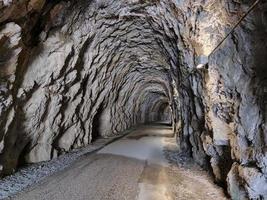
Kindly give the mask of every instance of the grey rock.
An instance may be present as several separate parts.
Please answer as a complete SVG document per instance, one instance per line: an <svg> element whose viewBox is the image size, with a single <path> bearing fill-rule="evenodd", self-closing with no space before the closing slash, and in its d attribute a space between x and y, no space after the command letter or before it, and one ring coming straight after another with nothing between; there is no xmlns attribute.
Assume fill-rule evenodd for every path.
<svg viewBox="0 0 267 200"><path fill-rule="evenodd" d="M253 2L221 1L212 0L178 1L99 1L62 1L24 0L22 1L0 1L0 175L6 175L11 173L23 164L50 160L73 149L84 147L99 137L110 137L136 125L156 121L171 121L176 135L179 151L184 155L191 156L203 167L212 169L216 182L226 187L233 199L266 198L266 144L267 140L266 129L266 77L267 38L266 11L266 3L261 2L250 12L221 45L217 46L235 24L248 10ZM204 69L197 69L198 61L202 56L208 64Z"/></svg>

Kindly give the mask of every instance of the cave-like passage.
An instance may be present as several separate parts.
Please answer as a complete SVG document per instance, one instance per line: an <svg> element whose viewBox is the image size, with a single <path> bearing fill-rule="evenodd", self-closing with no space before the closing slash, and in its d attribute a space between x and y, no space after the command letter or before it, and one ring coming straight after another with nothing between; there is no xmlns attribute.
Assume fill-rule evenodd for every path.
<svg viewBox="0 0 267 200"><path fill-rule="evenodd" d="M233 0L221 1L214 0L206 1L198 0L188 1L166 0L97 0L65 1L25 0L17 1L7 0L0 3L0 50L1 56L0 66L0 175L9 175L18 169L24 179L24 184L28 181L22 166L35 163L29 169L55 162L77 153L79 160L66 169L48 178L27 193L15 198L22 199L135 199L173 199L177 198L198 199L205 193L204 199L224 198L220 190L210 182L208 177L191 162L191 157L201 166L212 171L216 182L222 185L234 199L261 199L266 197L266 112L266 58L266 39L267 27L266 0L248 1L241 2ZM128 135L110 144L118 136L123 136L127 129ZM5 185L0 182L1 194L6 191ZM25 8L19 13L21 7Z"/></svg>

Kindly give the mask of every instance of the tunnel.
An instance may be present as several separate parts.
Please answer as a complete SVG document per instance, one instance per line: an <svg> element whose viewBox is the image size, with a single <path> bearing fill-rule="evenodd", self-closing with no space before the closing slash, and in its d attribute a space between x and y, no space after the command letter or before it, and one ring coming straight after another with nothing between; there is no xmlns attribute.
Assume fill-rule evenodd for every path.
<svg viewBox="0 0 267 200"><path fill-rule="evenodd" d="M69 152L75 151L111 137L122 137L124 133L137 127L159 124L166 126L168 130L172 130L178 154L191 159L199 166L210 173L214 183L222 187L226 196L232 199L267 199L267 131L266 127L267 77L267 4L266 0L244 1L228 0L224 1L208 0L83 0L76 1L70 0L0 0L0 176L7 177L26 166L52 161Z"/></svg>

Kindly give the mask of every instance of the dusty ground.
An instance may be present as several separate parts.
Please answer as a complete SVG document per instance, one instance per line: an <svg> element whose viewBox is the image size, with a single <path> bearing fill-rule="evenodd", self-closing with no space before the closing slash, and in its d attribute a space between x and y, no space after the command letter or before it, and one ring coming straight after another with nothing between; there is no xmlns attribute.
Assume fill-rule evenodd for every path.
<svg viewBox="0 0 267 200"><path fill-rule="evenodd" d="M103 200L130 200L134 199L143 200L154 200L195 199L199 200L214 199L220 200L225 198L221 189L214 185L212 181L208 175L189 160L182 157L176 157L175 140L172 136L172 128L164 125L151 125L140 127L127 136L115 142L110 144L96 153L84 156L66 169L51 176L45 179L40 183L29 188L12 199L29 200L63 200L67 199L84 200Z"/></svg>
<svg viewBox="0 0 267 200"><path fill-rule="evenodd" d="M85 147L79 149L75 149L70 152L66 154L60 155L60 156L49 161L37 163L25 166L21 168L15 173L0 180L0 199L4 199L8 197L11 197L20 192L24 190L30 186L35 185L47 177L65 169L67 167L74 163L82 157L86 155L90 154L102 148L106 145L122 137L120 136L116 136L108 138L102 138L97 140L93 143ZM122 136L132 131L135 128L122 132Z"/></svg>

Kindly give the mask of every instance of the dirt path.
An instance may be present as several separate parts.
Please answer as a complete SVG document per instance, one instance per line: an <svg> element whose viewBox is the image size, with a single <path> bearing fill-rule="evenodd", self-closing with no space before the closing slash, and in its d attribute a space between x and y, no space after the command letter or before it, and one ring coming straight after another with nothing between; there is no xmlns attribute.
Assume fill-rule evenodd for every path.
<svg viewBox="0 0 267 200"><path fill-rule="evenodd" d="M88 200L131 200L135 199L140 200L154 200L195 199L200 200L213 199L220 200L225 198L221 189L214 185L212 181L206 173L191 162L181 157L176 157L175 138L172 137L172 131L170 127L163 125L152 125L148 126L143 126L133 131L127 136L115 142L108 145L101 150L94 154L85 156L75 163L66 169L47 178L39 184L32 187L12 199L25 200Z"/></svg>

